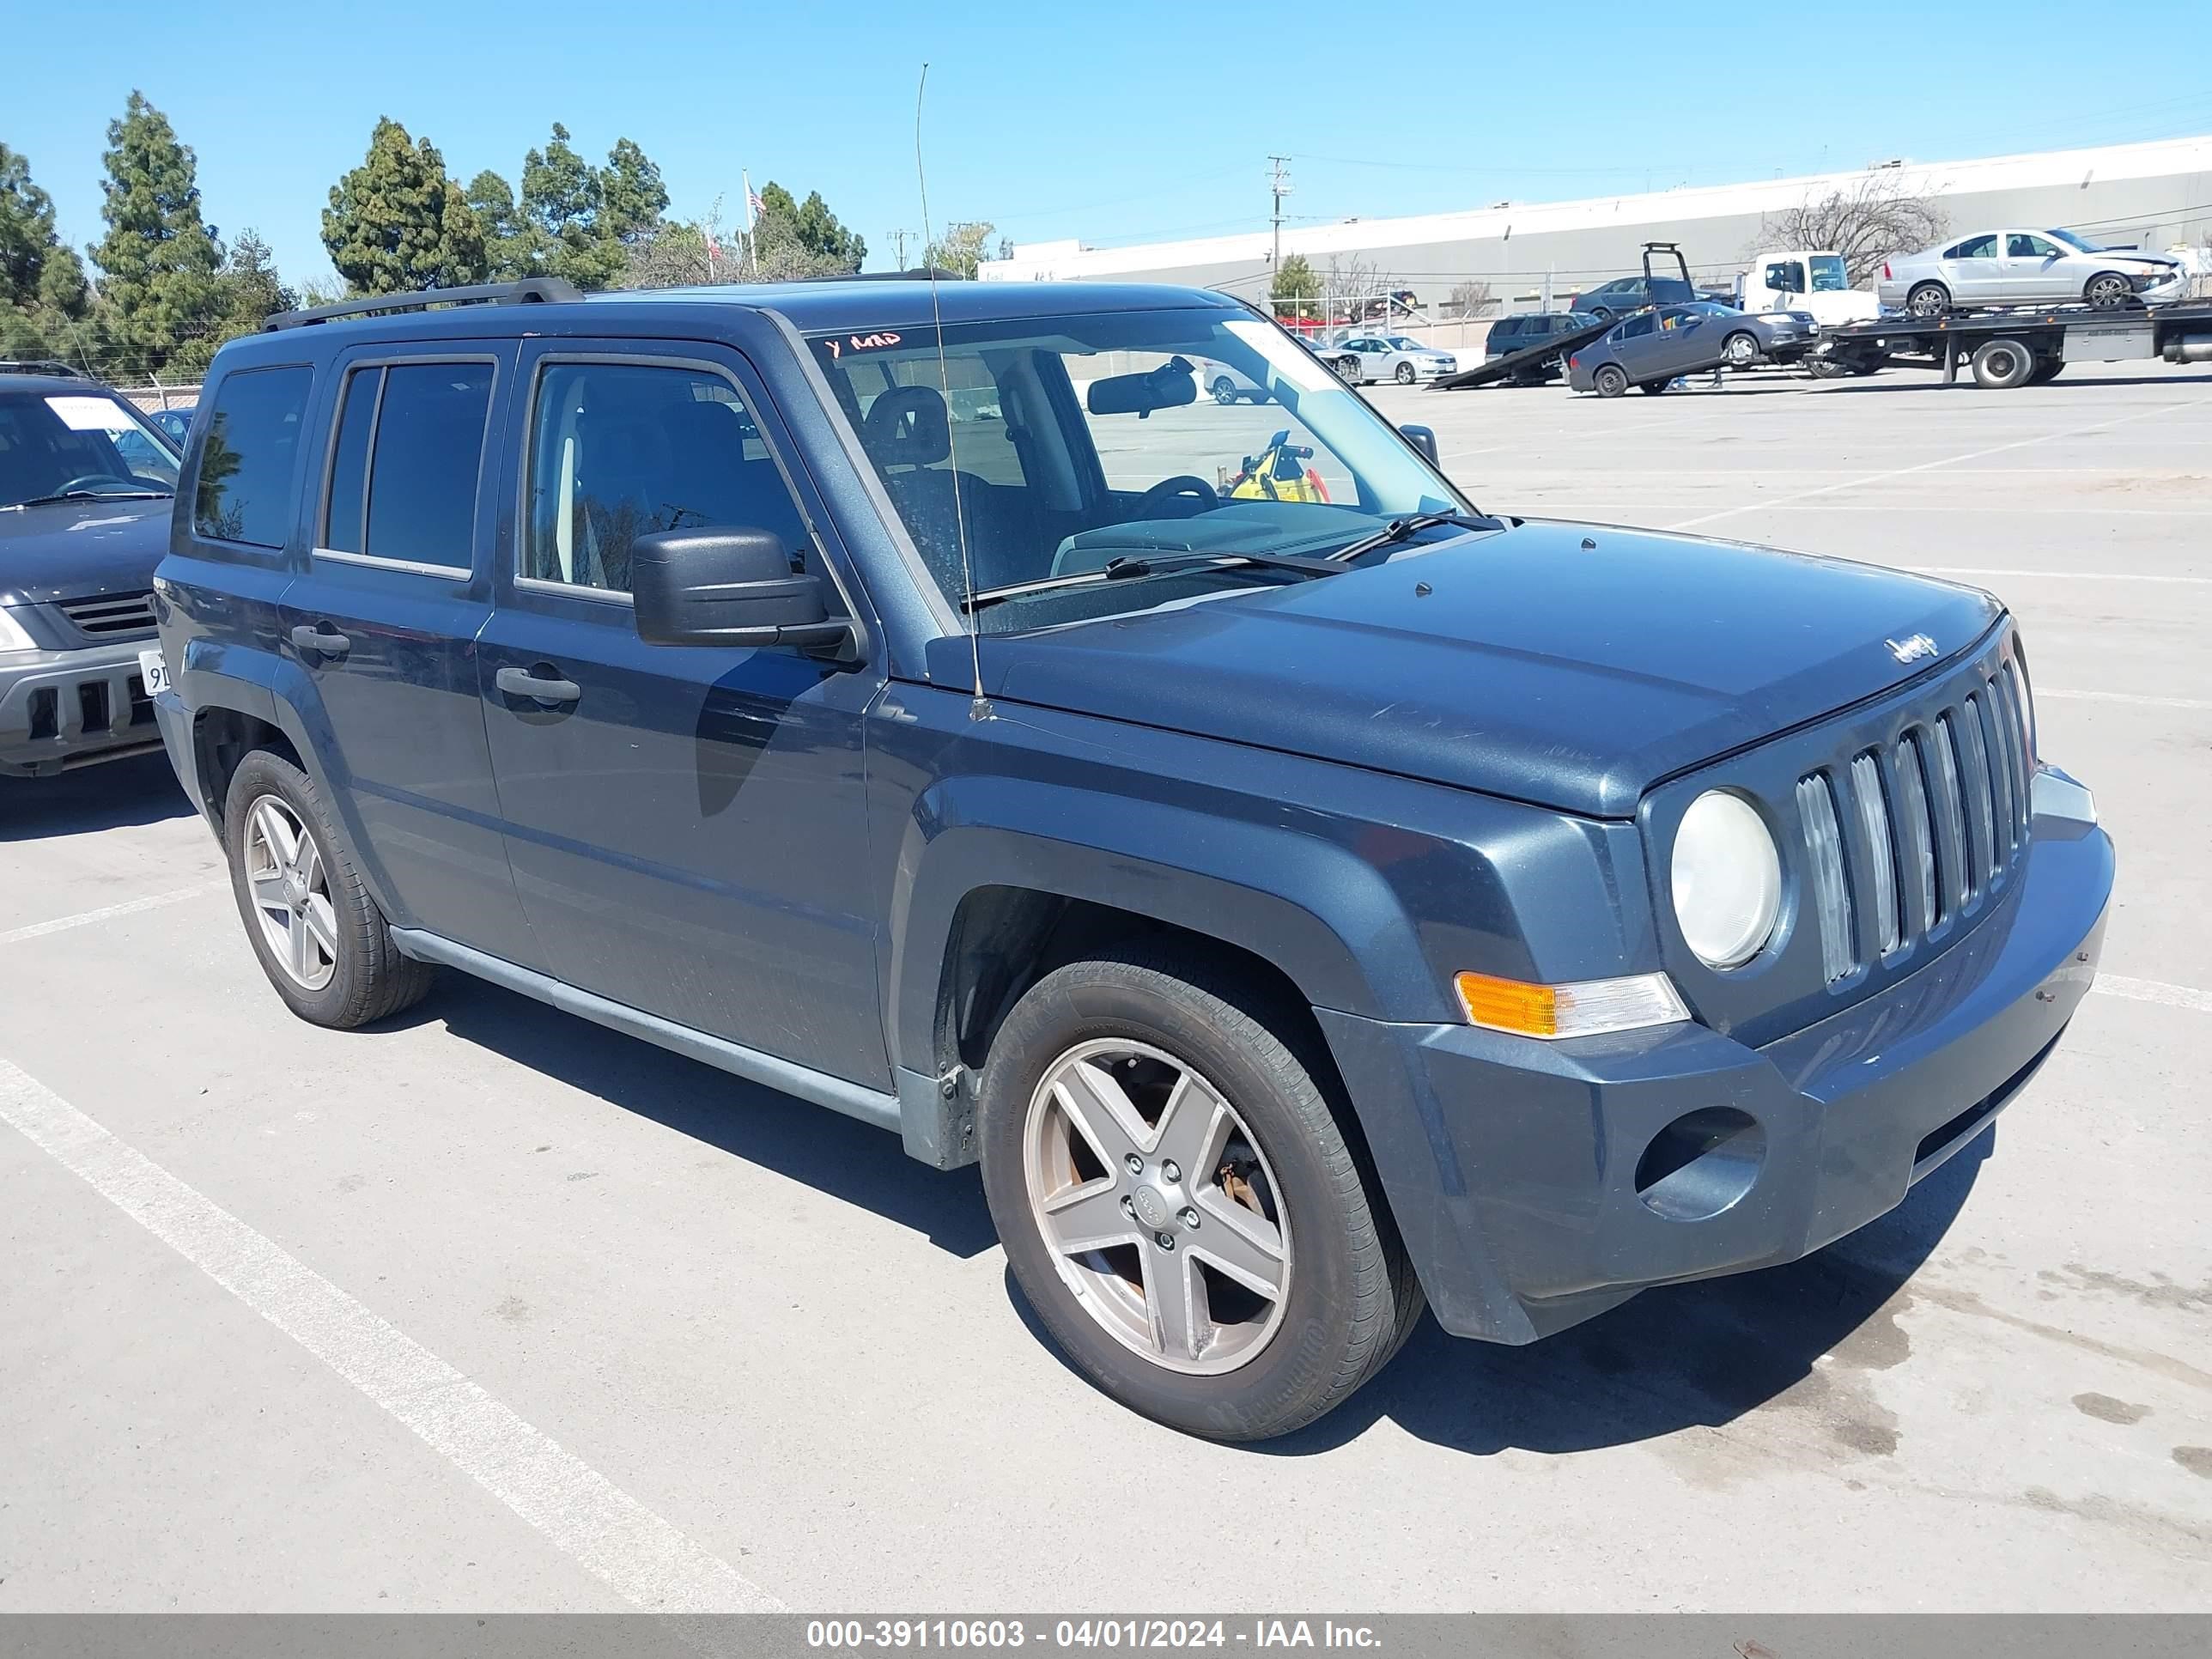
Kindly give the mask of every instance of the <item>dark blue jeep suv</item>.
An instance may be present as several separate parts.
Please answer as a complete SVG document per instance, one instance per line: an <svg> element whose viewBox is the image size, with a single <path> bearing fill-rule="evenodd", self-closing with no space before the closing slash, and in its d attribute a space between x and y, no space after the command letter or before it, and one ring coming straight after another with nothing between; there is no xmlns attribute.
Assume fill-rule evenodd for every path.
<svg viewBox="0 0 2212 1659"><path fill-rule="evenodd" d="M2026 662L2009 615L1983 592L1883 570L1689 538L1486 517L1436 468L1431 434L1396 430L1273 322L1218 295L1157 288L859 282L592 296L546 282L293 313L217 356L156 595L169 684L155 707L175 769L225 846L246 933L278 994L305 1019L347 1028L395 1013L452 967L890 1129L939 1168L977 1160L1020 1287L1078 1366L1119 1400L1197 1434L1258 1438L1309 1423L1381 1369L1429 1303L1449 1332L1525 1344L1649 1286L1792 1260L1865 1223L1990 1124L2048 1055L2091 981L2114 864L2087 791L2039 759ZM1270 394L1257 406L1201 398L1202 365L1230 364Z"/></svg>

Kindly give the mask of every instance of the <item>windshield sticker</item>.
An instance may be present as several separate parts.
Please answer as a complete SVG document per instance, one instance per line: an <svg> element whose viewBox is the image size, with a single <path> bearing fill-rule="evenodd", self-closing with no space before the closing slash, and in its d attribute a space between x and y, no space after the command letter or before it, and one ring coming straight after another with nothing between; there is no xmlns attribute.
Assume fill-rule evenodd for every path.
<svg viewBox="0 0 2212 1659"><path fill-rule="evenodd" d="M901 343L902 337L896 331L879 331L865 334L854 333L842 340L833 337L824 341L834 359L841 358L843 350L849 349L857 352L894 347Z"/></svg>
<svg viewBox="0 0 2212 1659"><path fill-rule="evenodd" d="M1231 319L1221 325L1243 343L1259 350L1274 373L1300 392L1321 392L1343 390L1342 384L1329 370L1287 337L1275 325L1255 319Z"/></svg>
<svg viewBox="0 0 2212 1659"><path fill-rule="evenodd" d="M46 398L48 406L67 428L74 431L126 432L134 429L131 417L117 404L107 398L80 395L57 395Z"/></svg>

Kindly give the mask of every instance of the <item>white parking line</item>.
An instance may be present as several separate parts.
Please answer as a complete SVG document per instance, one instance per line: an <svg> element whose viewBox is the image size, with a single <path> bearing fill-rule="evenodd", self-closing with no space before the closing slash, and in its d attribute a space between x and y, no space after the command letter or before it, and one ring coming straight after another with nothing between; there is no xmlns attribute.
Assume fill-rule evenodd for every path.
<svg viewBox="0 0 2212 1659"><path fill-rule="evenodd" d="M0 1118L311 1353L630 1602L649 1612L781 1611L782 1604L529 1424L472 1381L186 1183L144 1157L13 1064L0 1059Z"/></svg>
<svg viewBox="0 0 2212 1659"><path fill-rule="evenodd" d="M2039 702L2046 699L2075 700L2118 703L2139 706L2193 710L2212 709L2212 700L2057 688L2034 687L2033 696Z"/></svg>
<svg viewBox="0 0 2212 1659"><path fill-rule="evenodd" d="M228 889L228 880L209 882L129 901L64 917L0 932L0 945L9 945L173 904Z"/></svg>
<svg viewBox="0 0 2212 1659"><path fill-rule="evenodd" d="M1903 566L1896 568L1920 574L1970 577L2027 578L2061 580L2125 581L2185 585L2212 586L2212 577L2094 571L2064 571L1970 567Z"/></svg>
<svg viewBox="0 0 2212 1659"><path fill-rule="evenodd" d="M2091 988L2096 993L2212 1014L2212 994L2191 988L2100 973Z"/></svg>
<svg viewBox="0 0 2212 1659"><path fill-rule="evenodd" d="M2047 442L2083 436L2194 406L2202 400L2192 399L2179 403L2159 404L2092 425L2021 439L1979 450L1860 477L1769 501L1747 502L1690 519L1666 526L1672 531L1690 528L1743 514L1805 501L1851 489L1945 467Z"/></svg>

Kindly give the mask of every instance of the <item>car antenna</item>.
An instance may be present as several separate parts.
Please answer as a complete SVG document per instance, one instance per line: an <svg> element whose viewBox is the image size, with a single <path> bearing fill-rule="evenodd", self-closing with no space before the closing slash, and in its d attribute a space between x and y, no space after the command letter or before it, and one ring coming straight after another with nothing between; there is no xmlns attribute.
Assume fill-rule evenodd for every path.
<svg viewBox="0 0 2212 1659"><path fill-rule="evenodd" d="M952 421L950 417L949 369L943 337L938 276L927 199L923 152L923 105L928 64L921 64L916 102L915 134L916 167L924 241L923 260L931 296L941 394L947 413L948 459L955 509L956 535L960 554L963 586L963 613L969 631L973 679L970 719L991 719L994 710L984 693L980 657L980 614L974 606L975 592Z"/></svg>

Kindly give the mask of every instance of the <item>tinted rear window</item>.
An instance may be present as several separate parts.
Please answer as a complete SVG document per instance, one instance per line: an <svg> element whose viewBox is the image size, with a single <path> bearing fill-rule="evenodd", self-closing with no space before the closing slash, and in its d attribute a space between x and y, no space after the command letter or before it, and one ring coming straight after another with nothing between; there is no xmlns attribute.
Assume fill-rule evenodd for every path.
<svg viewBox="0 0 2212 1659"><path fill-rule="evenodd" d="M236 372L226 377L216 392L195 484L194 528L203 537L270 548L283 547L289 538L304 416L312 380L312 369L302 366Z"/></svg>
<svg viewBox="0 0 2212 1659"><path fill-rule="evenodd" d="M494 366L480 362L411 362L356 370L349 377L333 458L323 546L384 559L463 569L471 568L477 491Z"/></svg>

